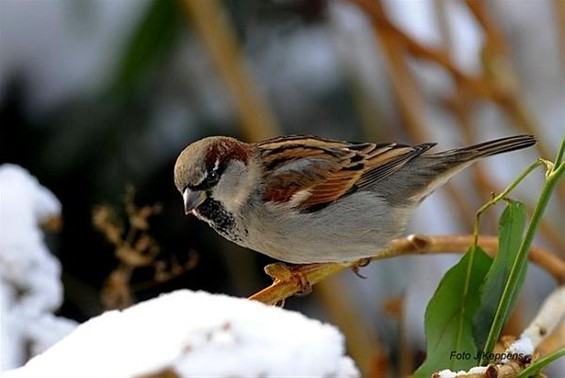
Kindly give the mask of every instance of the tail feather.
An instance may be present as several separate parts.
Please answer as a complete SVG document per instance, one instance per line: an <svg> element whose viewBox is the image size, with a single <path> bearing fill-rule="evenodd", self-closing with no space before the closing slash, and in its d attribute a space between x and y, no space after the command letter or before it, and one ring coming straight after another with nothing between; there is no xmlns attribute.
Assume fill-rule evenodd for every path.
<svg viewBox="0 0 565 378"><path fill-rule="evenodd" d="M413 186L417 188L420 187L420 189L413 190L412 198L417 201L421 201L434 191L438 187L444 184L448 179L480 158L529 147L536 143L535 137L531 135L518 135L485 142L467 147L454 149L432 154L425 154L418 160L417 165L412 168L418 173L413 176L418 178L421 184Z"/></svg>
<svg viewBox="0 0 565 378"><path fill-rule="evenodd" d="M445 151L430 155L434 157L451 158L455 161L464 162L474 160L478 158L504 153L529 147L533 145L537 142L533 135L517 135L480 143L467 147L454 149Z"/></svg>
<svg viewBox="0 0 565 378"><path fill-rule="evenodd" d="M407 200L412 203L416 203L422 201L436 189L447 182L451 177L470 165L479 158L529 147L536 143L536 139L530 135L518 135L485 142L470 146L434 153L427 152L413 159L395 174L389 176L381 182L377 182L379 191L386 198L391 198L391 203L402 203Z"/></svg>

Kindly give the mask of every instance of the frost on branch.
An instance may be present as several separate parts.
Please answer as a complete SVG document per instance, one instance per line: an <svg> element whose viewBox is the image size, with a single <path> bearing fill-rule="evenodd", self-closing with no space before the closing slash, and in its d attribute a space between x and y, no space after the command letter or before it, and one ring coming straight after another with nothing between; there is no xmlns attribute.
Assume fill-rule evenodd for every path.
<svg viewBox="0 0 565 378"><path fill-rule="evenodd" d="M332 326L307 318L300 314L249 300L219 295L181 290L139 304L122 311L118 310L107 312L80 325L74 332L43 354L30 361L26 366L6 374L5 378L39 377L111 377L144 376L190 377L194 376L235 377L268 377L277 376L358 377L359 373L350 358L344 355L344 337Z"/></svg>
<svg viewBox="0 0 565 378"><path fill-rule="evenodd" d="M40 225L52 225L60 216L61 204L49 190L43 187L24 169L15 165L5 164L0 166L0 222L1 226L0 251L0 371L20 366L32 355L42 352L71 331L75 327L75 323L51 314L62 304L62 286L60 280L61 269L58 260L52 256L46 246Z"/></svg>

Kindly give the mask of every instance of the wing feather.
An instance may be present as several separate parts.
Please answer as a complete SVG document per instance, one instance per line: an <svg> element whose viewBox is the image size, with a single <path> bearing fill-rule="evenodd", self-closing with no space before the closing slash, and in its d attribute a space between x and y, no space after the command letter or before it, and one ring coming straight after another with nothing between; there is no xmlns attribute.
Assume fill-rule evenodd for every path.
<svg viewBox="0 0 565 378"><path fill-rule="evenodd" d="M379 144L369 143L352 143L318 138L310 136L294 136L276 138L255 144L267 171L264 199L270 202L287 202L302 211L311 211L327 205L342 197L364 188L394 173L412 159L431 148L435 144L425 144L414 146L386 143Z"/></svg>

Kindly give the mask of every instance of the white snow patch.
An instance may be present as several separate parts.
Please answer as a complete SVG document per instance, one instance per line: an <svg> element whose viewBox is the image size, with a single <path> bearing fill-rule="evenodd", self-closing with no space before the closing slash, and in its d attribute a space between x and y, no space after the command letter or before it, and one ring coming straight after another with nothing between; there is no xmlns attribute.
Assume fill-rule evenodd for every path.
<svg viewBox="0 0 565 378"><path fill-rule="evenodd" d="M510 359L519 358L521 359L527 356L532 356L534 351L534 347L532 342L529 337L522 336L522 337L515 341L508 347L504 353L504 357L502 358L501 363L504 364L508 363Z"/></svg>
<svg viewBox="0 0 565 378"><path fill-rule="evenodd" d="M44 242L39 224L50 217L60 216L61 204L50 191L39 184L37 180L21 167L10 164L0 165L0 222L1 226L0 253L0 371L20 366L29 358L28 354L30 346L32 355L42 352L71 331L77 325L72 321L51 315L62 303L62 286L60 280L61 269L58 260L51 255Z"/></svg>
<svg viewBox="0 0 565 378"><path fill-rule="evenodd" d="M458 373L456 372L454 372L448 369L444 369L446 370L439 371L437 375L438 378L455 378Z"/></svg>
<svg viewBox="0 0 565 378"><path fill-rule="evenodd" d="M487 367L485 366L478 366L471 368L468 372L468 374L485 374L487 370Z"/></svg>
<svg viewBox="0 0 565 378"><path fill-rule="evenodd" d="M443 370L437 373L437 377L440 378L455 378L459 376L465 376L473 374L481 375L479 374L485 374L487 370L487 367L479 366L476 367L474 367L467 371L463 371L463 370L456 372L454 372L448 369Z"/></svg>
<svg viewBox="0 0 565 378"><path fill-rule="evenodd" d="M169 369L182 377L203 376L225 377L320 376L358 377L359 373L351 359L344 355L344 339L336 328L293 312L244 299L187 290L180 290L139 304L123 311L113 311L105 313L82 324L72 333L45 353L35 358L22 368L9 372L4 378L39 377L124 377L146 375Z"/></svg>

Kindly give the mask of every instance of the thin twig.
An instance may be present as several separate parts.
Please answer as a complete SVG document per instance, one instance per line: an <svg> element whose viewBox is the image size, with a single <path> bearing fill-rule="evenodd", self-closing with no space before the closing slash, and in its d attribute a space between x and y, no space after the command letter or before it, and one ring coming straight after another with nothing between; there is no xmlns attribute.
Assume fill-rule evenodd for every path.
<svg viewBox="0 0 565 378"><path fill-rule="evenodd" d="M486 73L490 75L489 83L493 84L502 95L494 99L497 104L510 120L516 125L526 132L534 134L539 130L539 128L533 116L526 107L519 90L518 81L517 76L510 62L509 51L509 46L501 27L489 14L486 2L481 0L465 0L465 2L477 21L479 22L485 31L486 41L484 48L483 61L486 69ZM540 140L536 146L542 157L547 158L552 155L544 141ZM560 201L561 205L565 205L565 187L556 190L556 194Z"/></svg>
<svg viewBox="0 0 565 378"><path fill-rule="evenodd" d="M485 32L485 45L483 49L484 73L478 77L474 77L458 68L451 58L448 48L431 48L416 41L394 24L387 15L381 0L348 0L361 9L372 21L376 36L383 46L383 56L405 120L405 126L412 139L419 142L427 141L426 133L421 120L425 120L425 105L417 95L419 90L406 66L406 52L413 57L436 63L450 73L455 83L470 99L472 95L479 100L490 100L499 108L512 123L528 133L536 134L539 129L532 115L528 112L520 95L517 77L510 63L508 44L502 31L496 20L489 13L484 1L476 0L465 0L470 11ZM544 221L539 230L558 251L563 250L563 239L559 238L551 223ZM495 186L478 169L479 187L483 193L490 193ZM462 205L465 201L458 200L456 190L446 187L451 201L462 214L466 210ZM542 157L548 157L552 155L542 139L536 146ZM565 203L565 185L556 189L556 196L563 207ZM467 220L472 217L462 217Z"/></svg>
<svg viewBox="0 0 565 378"><path fill-rule="evenodd" d="M423 129L422 111L424 107L424 103L420 89L414 79L405 60L403 58L403 46L397 42L386 21L387 17L383 6L380 1L349 0L358 6L370 17L375 35L384 50L383 58L396 96L401 109L401 113L407 128L411 133L412 138L417 141L425 139L425 135L420 133Z"/></svg>
<svg viewBox="0 0 565 378"><path fill-rule="evenodd" d="M431 48L415 41L390 21L384 12L380 3L367 0L348 0L355 4L367 14L373 22L379 24L383 31L395 39L397 43L409 52L413 56L417 58L433 62L445 68L456 80L460 81L468 87L473 92L480 97L493 98L498 95L484 81L482 77L472 77L460 69L452 60L444 49Z"/></svg>

